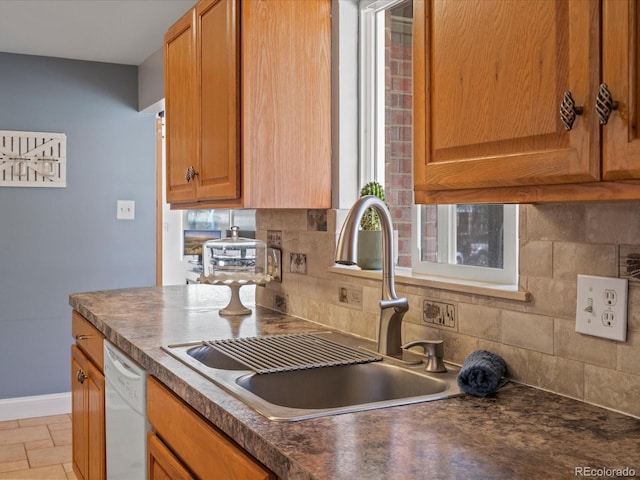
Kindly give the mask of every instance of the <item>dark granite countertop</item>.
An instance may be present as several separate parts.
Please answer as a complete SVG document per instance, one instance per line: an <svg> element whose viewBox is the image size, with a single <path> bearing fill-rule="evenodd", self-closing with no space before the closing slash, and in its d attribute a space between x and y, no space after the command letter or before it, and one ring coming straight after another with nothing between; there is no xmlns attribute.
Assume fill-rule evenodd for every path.
<svg viewBox="0 0 640 480"><path fill-rule="evenodd" d="M640 476L640 420L526 386L510 384L489 398L465 396L425 403L291 422L270 421L160 349L160 345L211 339L285 333L322 329L319 325L259 307L249 317L219 317L217 310L222 306L219 287L207 285L189 285L115 290L72 294L69 303L99 329L105 336L266 466L284 479L462 479L530 479L609 478L631 473Z"/></svg>

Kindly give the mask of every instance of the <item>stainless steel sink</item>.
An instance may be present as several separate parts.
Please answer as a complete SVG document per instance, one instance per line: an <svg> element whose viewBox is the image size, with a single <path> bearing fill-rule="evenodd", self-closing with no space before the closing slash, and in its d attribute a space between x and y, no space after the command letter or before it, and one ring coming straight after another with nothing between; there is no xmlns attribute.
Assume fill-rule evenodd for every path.
<svg viewBox="0 0 640 480"><path fill-rule="evenodd" d="M397 400L412 397L428 396L444 392L447 388L447 382L425 376L394 366L383 363L374 363L277 373L266 375L245 375L236 380L239 385L268 402L285 407L304 409L324 409L344 407Z"/></svg>
<svg viewBox="0 0 640 480"><path fill-rule="evenodd" d="M204 342L162 346L164 350L235 396L254 409L272 420L292 421L324 416L437 400L462 394L456 382L458 367L447 365L448 372L433 374L425 373L423 364L408 365L395 359L385 357L380 361L368 363L284 371L274 373L258 374L250 370L243 364ZM321 332L314 334L352 348L359 348L359 341L355 338L333 332Z"/></svg>

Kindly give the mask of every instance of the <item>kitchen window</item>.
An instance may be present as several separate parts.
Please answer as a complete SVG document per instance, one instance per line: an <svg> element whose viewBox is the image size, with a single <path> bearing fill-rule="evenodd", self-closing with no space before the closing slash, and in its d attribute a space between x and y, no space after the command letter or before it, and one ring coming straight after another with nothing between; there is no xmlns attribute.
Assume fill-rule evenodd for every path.
<svg viewBox="0 0 640 480"><path fill-rule="evenodd" d="M387 200L398 235L398 266L409 268L418 273L513 285L517 285L517 205L413 205L413 193L412 44L412 0L360 0L359 54L360 58L360 119L360 185L375 179L384 185Z"/></svg>

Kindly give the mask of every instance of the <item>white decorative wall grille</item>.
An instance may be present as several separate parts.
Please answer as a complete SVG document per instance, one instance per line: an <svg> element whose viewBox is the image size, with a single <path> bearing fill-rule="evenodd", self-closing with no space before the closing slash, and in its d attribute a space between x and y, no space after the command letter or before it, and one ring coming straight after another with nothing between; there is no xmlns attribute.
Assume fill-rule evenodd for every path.
<svg viewBox="0 0 640 480"><path fill-rule="evenodd" d="M57 133L8 131L0 131L0 186L37 187L66 187L66 134Z"/></svg>

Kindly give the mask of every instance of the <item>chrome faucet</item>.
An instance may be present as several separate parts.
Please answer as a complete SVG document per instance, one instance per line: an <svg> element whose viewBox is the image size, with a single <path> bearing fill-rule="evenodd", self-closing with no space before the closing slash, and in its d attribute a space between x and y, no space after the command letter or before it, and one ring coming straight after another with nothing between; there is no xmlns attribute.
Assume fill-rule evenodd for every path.
<svg viewBox="0 0 640 480"><path fill-rule="evenodd" d="M382 288L382 298L380 302L380 315L377 350L382 355L402 357L401 327L403 316L408 310L408 300L402 297L398 297L395 288L395 279L393 255L393 227L390 213L384 202L374 195L368 195L357 200L348 213L343 226L338 240L335 259L336 263L351 265L356 264L358 227L361 219L368 209L372 208L378 213L382 229L382 273L383 277Z"/></svg>

